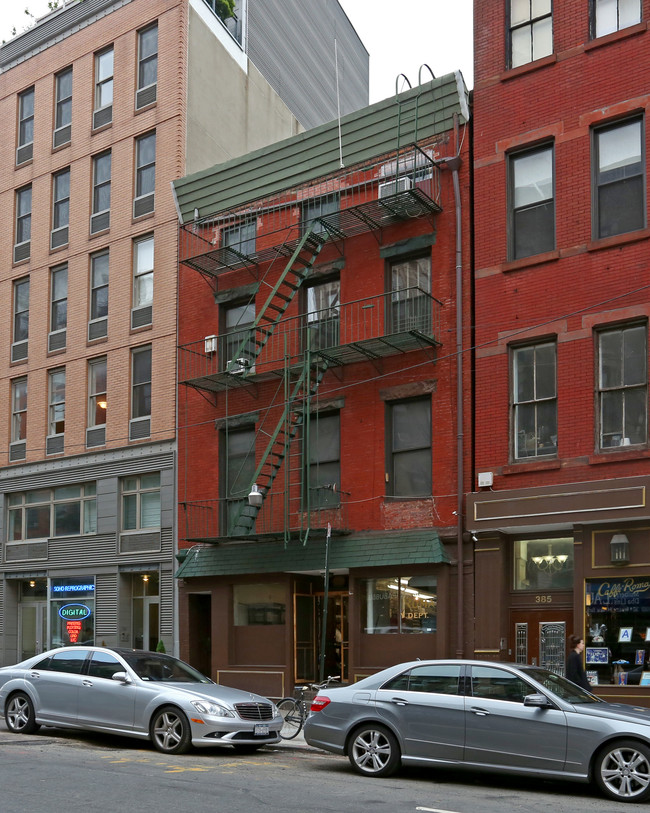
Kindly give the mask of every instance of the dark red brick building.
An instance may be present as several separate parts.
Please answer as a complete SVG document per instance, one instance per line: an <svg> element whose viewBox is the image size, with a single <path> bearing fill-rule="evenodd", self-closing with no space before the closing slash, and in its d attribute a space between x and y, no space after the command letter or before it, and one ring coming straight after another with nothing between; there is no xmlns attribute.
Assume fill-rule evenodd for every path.
<svg viewBox="0 0 650 813"><path fill-rule="evenodd" d="M452 74L343 118L340 129L336 121L174 184L182 224L179 286L179 498L181 655L214 677L276 697L290 692L295 682L315 680L322 671L352 681L405 658L445 656L471 648L471 567L462 558L462 505L470 484L470 367L465 363L470 337L461 332L470 315L469 154L467 93L460 74Z"/></svg>
<svg viewBox="0 0 650 813"><path fill-rule="evenodd" d="M474 176L475 218L475 482L467 506L467 527L475 536L476 652L485 657L540 662L561 671L566 654L566 638L574 631L585 637L587 669L599 695L626 700L648 693L638 685L650 685L650 449L648 443L648 317L650 312L649 237L647 208L648 70L650 2L509 1L475 4Z"/></svg>

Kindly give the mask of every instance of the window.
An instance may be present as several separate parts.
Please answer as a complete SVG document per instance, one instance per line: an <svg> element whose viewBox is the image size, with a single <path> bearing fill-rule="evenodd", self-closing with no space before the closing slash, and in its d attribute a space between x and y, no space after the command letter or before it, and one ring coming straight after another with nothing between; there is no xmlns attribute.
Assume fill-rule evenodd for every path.
<svg viewBox="0 0 650 813"><path fill-rule="evenodd" d="M90 319L88 329L88 339L91 340L107 336L108 293L109 273L109 250L90 256Z"/></svg>
<svg viewBox="0 0 650 813"><path fill-rule="evenodd" d="M555 227L553 146L547 146L509 156L510 234L510 258L515 260L552 250L555 246Z"/></svg>
<svg viewBox="0 0 650 813"><path fill-rule="evenodd" d="M433 576L419 576L382 578L362 580L359 596L361 615L361 632L369 634L434 633L437 628L437 579Z"/></svg>
<svg viewBox="0 0 650 813"><path fill-rule="evenodd" d="M8 541L13 541L79 535L85 533L96 533L97 527L96 496L96 485L93 481L88 483L46 488L8 495Z"/></svg>
<svg viewBox="0 0 650 813"><path fill-rule="evenodd" d="M53 147L56 148L61 146L70 142L71 138L72 96L72 68L68 68L55 76L55 128L53 136Z"/></svg>
<svg viewBox="0 0 650 813"><path fill-rule="evenodd" d="M136 440L150 436L151 394L152 364L152 356L151 345L132 350L132 372L131 417L129 439Z"/></svg>
<svg viewBox="0 0 650 813"><path fill-rule="evenodd" d="M68 243L68 234L70 203L70 172L69 168L57 173L53 177L53 210L52 223L51 246L52 249L59 247Z"/></svg>
<svg viewBox="0 0 650 813"><path fill-rule="evenodd" d="M95 55L95 103L93 117L93 128L98 128L110 123L112 119L113 87L114 53L113 48L111 47Z"/></svg>
<svg viewBox="0 0 650 813"><path fill-rule="evenodd" d="M599 447L607 448L647 443L647 405L648 401L647 354L647 325L632 325L598 333L598 367Z"/></svg>
<svg viewBox="0 0 650 813"><path fill-rule="evenodd" d="M541 344L513 349L513 419L515 459L553 455L557 455L557 395L556 372L556 346L554 342L546 342Z"/></svg>
<svg viewBox="0 0 650 813"><path fill-rule="evenodd" d="M88 677L101 678L111 680L114 674L118 672L124 672L124 665L112 655L106 652L98 651L94 651L92 655L87 671Z"/></svg>
<svg viewBox="0 0 650 813"><path fill-rule="evenodd" d="M25 440L26 438L27 416L27 377L22 377L12 382L12 416L11 437L12 443Z"/></svg>
<svg viewBox="0 0 650 813"><path fill-rule="evenodd" d="M62 435L65 430L65 397L66 377L65 368L50 371L48 375L48 436Z"/></svg>
<svg viewBox="0 0 650 813"><path fill-rule="evenodd" d="M553 50L552 7L552 0L510 0L510 17L509 21L510 39L510 67L514 68L552 54Z"/></svg>
<svg viewBox="0 0 650 813"><path fill-rule="evenodd" d="M233 585L233 612L234 626L284 625L286 616L286 586L278 583L259 583L259 584Z"/></svg>
<svg viewBox="0 0 650 813"><path fill-rule="evenodd" d="M131 318L131 327L135 328L152 323L152 312L154 277L154 240L153 235L134 241L134 269L133 292L133 308Z"/></svg>
<svg viewBox="0 0 650 813"><path fill-rule="evenodd" d="M424 692L429 693L459 695L459 680L461 676L461 666L441 664L434 665L418 666L391 679L381 687L382 690Z"/></svg>
<svg viewBox="0 0 650 813"><path fill-rule="evenodd" d="M247 222L227 227L223 229L222 238L222 247L229 247L239 255L251 256L255 254L256 246L256 229L257 225L255 219Z"/></svg>
<svg viewBox="0 0 650 813"><path fill-rule="evenodd" d="M14 262L19 262L30 257L31 224L32 204L32 187L30 185L16 191L16 236L14 250Z"/></svg>
<svg viewBox="0 0 650 813"><path fill-rule="evenodd" d="M392 403L388 405L388 433L389 439L388 482L391 495L395 497L425 497L431 495L432 487L431 401L429 397Z"/></svg>
<svg viewBox="0 0 650 813"><path fill-rule="evenodd" d="M151 528L159 528L161 524L160 495L160 472L138 475L122 479L122 530L141 530Z"/></svg>
<svg viewBox="0 0 650 813"><path fill-rule="evenodd" d="M106 357L102 357L89 361L89 400L88 423L88 427L101 426L106 424L107 406L107 361Z"/></svg>
<svg viewBox="0 0 650 813"><path fill-rule="evenodd" d="M255 431L254 426L242 429L232 430L224 433L223 438L225 453L225 470L223 474L221 489L221 495L225 503L225 514L223 521L227 528L226 533L232 530L233 525L239 514L241 507L246 504L255 471Z"/></svg>
<svg viewBox="0 0 650 813"><path fill-rule="evenodd" d="M431 266L431 260L429 256L393 262L390 267L391 287L391 299L392 333L414 330L419 330L427 333L431 331L432 315L432 302L430 294Z"/></svg>
<svg viewBox="0 0 650 813"><path fill-rule="evenodd" d="M154 208L155 174L156 146L156 133L152 132L136 139L136 169L135 194L133 216L137 217L152 212Z"/></svg>
<svg viewBox="0 0 650 813"><path fill-rule="evenodd" d="M318 414L311 417L309 432L308 471L309 507L313 510L339 505L340 473L340 414L338 412L331 414Z"/></svg>
<svg viewBox="0 0 650 813"><path fill-rule="evenodd" d="M561 589L568 590L573 588L574 554L573 540L569 537L559 539L540 539L514 540L513 586L515 590L524 590L537 591L553 589Z"/></svg>
<svg viewBox="0 0 650 813"><path fill-rule="evenodd" d="M68 269L67 264L51 270L51 277L50 294L51 298L50 309L50 333L48 337L48 351L50 352L64 348L66 345L68 293Z"/></svg>
<svg viewBox="0 0 650 813"><path fill-rule="evenodd" d="M13 301L14 306L13 329L13 340L11 361L17 361L27 358L28 346L29 324L29 302L30 282L29 278L24 278L14 282Z"/></svg>
<svg viewBox="0 0 650 813"><path fill-rule="evenodd" d="M18 145L16 155L16 165L22 164L32 159L33 155L34 121L34 88L32 87L18 95Z"/></svg>
<svg viewBox="0 0 650 813"><path fill-rule="evenodd" d="M96 233L109 228L110 222L111 188L111 164L112 160L111 151L93 157L93 180L92 211L90 225L90 233Z"/></svg>
<svg viewBox="0 0 650 813"><path fill-rule="evenodd" d="M158 25L154 24L138 33L138 80L136 96L136 110L154 102L156 98L158 55Z"/></svg>
<svg viewBox="0 0 650 813"><path fill-rule="evenodd" d="M594 130L594 191L593 195L594 217L594 238L603 238L643 228L645 224L645 180L644 176L643 119L634 119Z"/></svg>
<svg viewBox="0 0 650 813"><path fill-rule="evenodd" d="M496 700L523 703L524 697L536 691L533 687L517 675L497 667L475 665L471 667L471 696L491 700Z"/></svg>
<svg viewBox="0 0 650 813"><path fill-rule="evenodd" d="M633 25L641 21L641 0L592 0L592 36L597 38Z"/></svg>
<svg viewBox="0 0 650 813"><path fill-rule="evenodd" d="M307 289L307 309L308 347L313 350L332 347L339 344L340 300L340 280L336 279L310 285Z"/></svg>
<svg viewBox="0 0 650 813"><path fill-rule="evenodd" d="M222 360L223 366L231 372L236 373L242 372L242 364L250 371L250 362L255 356L255 346L253 333L250 329L255 321L255 302L248 302L227 306L224 310L224 317L226 337L224 358Z"/></svg>
<svg viewBox="0 0 650 813"><path fill-rule="evenodd" d="M338 214L340 207L340 203L339 192L308 200L303 204L301 218L303 233L306 232L313 221L319 218L325 218L327 222L335 227L338 227ZM322 223L318 223L314 228L314 233L319 234L327 235L327 230Z"/></svg>

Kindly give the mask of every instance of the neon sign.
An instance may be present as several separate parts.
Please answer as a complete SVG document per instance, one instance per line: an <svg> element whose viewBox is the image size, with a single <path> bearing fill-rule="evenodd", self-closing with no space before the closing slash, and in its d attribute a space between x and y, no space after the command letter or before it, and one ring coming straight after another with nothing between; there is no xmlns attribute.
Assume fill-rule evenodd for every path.
<svg viewBox="0 0 650 813"><path fill-rule="evenodd" d="M87 605L79 604L68 604L59 608L58 613L61 618L65 620L69 620L73 619L78 620L82 620L88 618L92 614L90 609Z"/></svg>

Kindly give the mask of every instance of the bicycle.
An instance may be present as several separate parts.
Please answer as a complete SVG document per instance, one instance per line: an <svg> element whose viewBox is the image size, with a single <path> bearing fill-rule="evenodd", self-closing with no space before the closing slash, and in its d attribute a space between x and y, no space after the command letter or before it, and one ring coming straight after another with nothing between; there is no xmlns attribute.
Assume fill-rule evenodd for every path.
<svg viewBox="0 0 650 813"><path fill-rule="evenodd" d="M311 691L317 692L328 687L332 682L340 680L340 675L330 676L321 683L315 683L297 687L300 694L299 698L289 697L283 699L277 703L277 707L283 719L283 723L279 733L281 738L287 740L295 738L301 731L309 713L309 710L306 698L307 693Z"/></svg>

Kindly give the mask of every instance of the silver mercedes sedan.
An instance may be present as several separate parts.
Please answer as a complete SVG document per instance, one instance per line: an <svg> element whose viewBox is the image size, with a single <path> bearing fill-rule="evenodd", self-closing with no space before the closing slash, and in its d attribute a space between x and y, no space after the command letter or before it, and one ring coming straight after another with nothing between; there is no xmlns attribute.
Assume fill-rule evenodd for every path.
<svg viewBox="0 0 650 813"><path fill-rule="evenodd" d="M25 734L35 733L41 725L90 730L151 740L156 748L166 754L184 753L192 746L231 746L241 753L250 753L265 745L278 742L282 719L275 705L266 698L247 692L219 685L179 659L164 654L139 650L85 646L62 647L33 657L13 666L0 668L0 708L10 731Z"/></svg>
<svg viewBox="0 0 650 813"><path fill-rule="evenodd" d="M315 697L303 732L309 745L347 756L353 768L363 776L390 776L401 764L452 767L595 783L604 795L619 802L644 802L650 798L650 709L628 705L607 703L562 677L539 667L488 662L455 660L451 661L417 661L394 666L347 687L328 690Z"/></svg>

